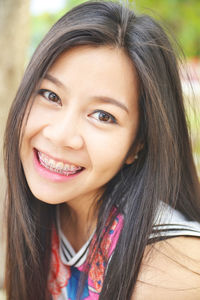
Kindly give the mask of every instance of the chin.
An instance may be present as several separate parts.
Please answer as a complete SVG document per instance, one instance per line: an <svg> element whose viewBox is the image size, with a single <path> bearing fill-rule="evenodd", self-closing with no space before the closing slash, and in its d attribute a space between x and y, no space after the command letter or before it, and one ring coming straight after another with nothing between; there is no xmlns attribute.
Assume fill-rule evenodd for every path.
<svg viewBox="0 0 200 300"><path fill-rule="evenodd" d="M30 189L34 197L38 200L45 203L54 205L63 203L64 202L66 201L63 199L57 199L54 197L52 197L52 194L50 195L47 193L44 194L40 192L36 192L31 189Z"/></svg>

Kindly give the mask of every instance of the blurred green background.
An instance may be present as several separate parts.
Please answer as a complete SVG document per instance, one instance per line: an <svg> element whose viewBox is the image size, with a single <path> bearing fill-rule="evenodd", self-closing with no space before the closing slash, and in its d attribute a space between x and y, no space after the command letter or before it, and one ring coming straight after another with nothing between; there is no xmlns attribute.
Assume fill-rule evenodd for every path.
<svg viewBox="0 0 200 300"><path fill-rule="evenodd" d="M130 0L131 5L137 12L150 14L162 22L166 23L171 30L178 39L187 57L196 57L200 56L200 0L134 0ZM31 27L32 25L32 49L34 48L48 30L51 25L63 14L71 8L76 5L80 3L85 2L80 0L69 0L64 2L63 8L55 13L51 13L47 11L43 13L38 15L32 16Z"/></svg>

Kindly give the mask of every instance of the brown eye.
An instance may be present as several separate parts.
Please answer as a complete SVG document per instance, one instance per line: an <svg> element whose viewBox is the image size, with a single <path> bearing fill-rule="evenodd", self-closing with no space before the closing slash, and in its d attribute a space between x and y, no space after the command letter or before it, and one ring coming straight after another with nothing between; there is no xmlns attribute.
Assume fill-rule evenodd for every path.
<svg viewBox="0 0 200 300"><path fill-rule="evenodd" d="M40 89L38 93L42 96L49 101L53 102L60 105L62 104L61 101L61 100L57 94L51 91L44 89Z"/></svg>
<svg viewBox="0 0 200 300"><path fill-rule="evenodd" d="M106 122L110 121L110 116L107 114L103 112L100 112L99 115L99 120L102 121Z"/></svg>
<svg viewBox="0 0 200 300"><path fill-rule="evenodd" d="M52 92L50 92L48 96L49 100L54 101L52 102L57 102L58 100L58 99L57 95Z"/></svg>
<svg viewBox="0 0 200 300"><path fill-rule="evenodd" d="M95 111L95 112L91 114L92 117L98 121L104 123L117 123L116 118L114 116L107 112L100 110L99 111Z"/></svg>

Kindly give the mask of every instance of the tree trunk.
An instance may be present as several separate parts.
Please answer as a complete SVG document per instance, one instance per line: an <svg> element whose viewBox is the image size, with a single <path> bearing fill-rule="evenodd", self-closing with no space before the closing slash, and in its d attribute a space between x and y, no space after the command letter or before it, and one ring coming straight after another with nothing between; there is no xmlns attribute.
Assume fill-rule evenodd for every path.
<svg viewBox="0 0 200 300"><path fill-rule="evenodd" d="M2 149L3 141L3 137L8 111L15 94L23 73L27 55L27 51L29 43L30 23L29 25L30 7L30 0L0 0L0 72L0 145L1 149L0 156L0 223L2 222L3 212L3 206L5 191L5 178L3 170ZM2 285L3 279L3 272L4 258L3 260L4 244L2 241L2 232L0 232L0 286ZM0 226L1 229L4 226Z"/></svg>

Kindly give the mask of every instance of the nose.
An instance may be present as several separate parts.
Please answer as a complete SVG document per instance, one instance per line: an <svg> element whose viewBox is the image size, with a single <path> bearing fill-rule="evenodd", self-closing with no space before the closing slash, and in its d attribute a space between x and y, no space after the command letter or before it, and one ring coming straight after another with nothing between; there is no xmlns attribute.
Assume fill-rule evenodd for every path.
<svg viewBox="0 0 200 300"><path fill-rule="evenodd" d="M51 120L47 123L43 129L43 136L51 142L57 146L67 148L71 148L77 150L81 149L83 146L84 142L83 138L81 134L81 129L80 118L77 117L73 112L69 113L57 113L57 115L51 116Z"/></svg>

